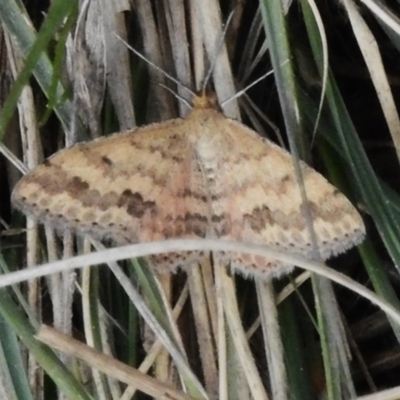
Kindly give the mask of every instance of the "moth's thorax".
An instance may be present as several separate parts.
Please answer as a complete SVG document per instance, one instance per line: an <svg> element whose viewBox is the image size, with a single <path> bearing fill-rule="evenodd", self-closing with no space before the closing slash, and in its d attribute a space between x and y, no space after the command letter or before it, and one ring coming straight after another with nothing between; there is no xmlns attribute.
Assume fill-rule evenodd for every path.
<svg viewBox="0 0 400 400"><path fill-rule="evenodd" d="M212 129L219 125L220 125L221 121L225 121L227 119L222 113L217 110L213 109L193 109L186 119L193 122L191 123L203 129Z"/></svg>
<svg viewBox="0 0 400 400"><path fill-rule="evenodd" d="M191 127L189 135L196 141L200 140L204 145L213 136L217 135L224 124L227 118L223 115L221 107L220 107L215 93L209 93L203 90L199 95L194 97L193 102L193 109L187 117L186 120L190 123Z"/></svg>
<svg viewBox="0 0 400 400"><path fill-rule="evenodd" d="M196 120L192 134L193 144L197 157L197 158L206 170L213 170L214 174L218 168L221 157L221 152L225 152L226 146L231 139L229 135L224 130L227 118L223 116L220 112L213 110L194 110L193 113Z"/></svg>
<svg viewBox="0 0 400 400"><path fill-rule="evenodd" d="M231 138L227 131L229 123L229 118L225 117L218 103L215 93L210 94L204 93L194 98L194 108L186 119L191 122L191 127L189 137L192 142L197 158L205 171L212 171L213 176L219 167L219 162L221 159L221 152L230 147L229 143Z"/></svg>

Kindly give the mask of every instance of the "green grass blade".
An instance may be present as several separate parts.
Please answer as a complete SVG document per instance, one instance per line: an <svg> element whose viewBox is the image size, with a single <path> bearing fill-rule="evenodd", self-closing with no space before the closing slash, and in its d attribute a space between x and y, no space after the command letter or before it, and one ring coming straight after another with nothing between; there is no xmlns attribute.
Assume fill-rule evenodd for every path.
<svg viewBox="0 0 400 400"><path fill-rule="evenodd" d="M13 331L3 318L0 317L0 359L2 374L2 380L7 379L8 384L4 384L3 390L7 390L8 398L12 398L20 400L33 400L33 398L27 377L27 375L21 372L25 370L17 337ZM12 389L12 393L8 392Z"/></svg>
<svg viewBox="0 0 400 400"><path fill-rule="evenodd" d="M304 330L300 327L292 298L289 297L279 305L279 317L282 335L282 339L285 351L285 355L288 377L292 398L297 399L311 399L313 390L308 374L308 366L303 348L304 346L301 340L300 333Z"/></svg>
<svg viewBox="0 0 400 400"><path fill-rule="evenodd" d="M24 66L13 85L0 113L0 140L6 128L6 127L12 116L16 107L19 97L24 87L33 73L45 94L51 87L53 72L52 66L46 53L49 43L60 28L67 17L76 10L77 0L71 1L57 0L52 3L46 18L41 28L40 32L36 34L26 15L22 11L15 1L11 0L5 0L0 2L0 17L4 25L8 31L16 41L25 59ZM69 103L65 102L64 104L58 104L55 109L64 127L69 127L70 111ZM58 97L61 97L64 91L60 83L58 84L57 91Z"/></svg>
<svg viewBox="0 0 400 400"><path fill-rule="evenodd" d="M70 398L82 400L87 400L91 399L81 384L76 380L51 349L37 341L35 337L35 331L29 323L27 319L19 308L14 302L6 289L0 290L0 313L5 321L12 329L27 348L34 356L39 364L54 381L59 389Z"/></svg>

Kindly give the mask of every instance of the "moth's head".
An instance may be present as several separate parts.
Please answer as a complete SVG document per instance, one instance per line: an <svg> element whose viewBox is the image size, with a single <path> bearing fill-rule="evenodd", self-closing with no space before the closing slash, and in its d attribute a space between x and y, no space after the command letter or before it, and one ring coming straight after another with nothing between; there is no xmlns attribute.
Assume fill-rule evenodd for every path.
<svg viewBox="0 0 400 400"><path fill-rule="evenodd" d="M217 97L215 91L214 91L210 89L205 89L203 90L202 90L194 97L193 102L193 109L196 110L204 110L209 109L216 110L222 113L222 109L218 102Z"/></svg>

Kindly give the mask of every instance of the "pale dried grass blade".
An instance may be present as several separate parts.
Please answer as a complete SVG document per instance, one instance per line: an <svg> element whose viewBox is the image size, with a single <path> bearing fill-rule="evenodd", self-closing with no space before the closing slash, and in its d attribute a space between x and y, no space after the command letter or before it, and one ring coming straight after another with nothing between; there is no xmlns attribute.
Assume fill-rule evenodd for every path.
<svg viewBox="0 0 400 400"><path fill-rule="evenodd" d="M400 161L400 121L396 106L382 60L377 42L371 31L359 13L353 2L348 0L341 0L346 10L354 32L368 69L385 117L396 151L398 160Z"/></svg>

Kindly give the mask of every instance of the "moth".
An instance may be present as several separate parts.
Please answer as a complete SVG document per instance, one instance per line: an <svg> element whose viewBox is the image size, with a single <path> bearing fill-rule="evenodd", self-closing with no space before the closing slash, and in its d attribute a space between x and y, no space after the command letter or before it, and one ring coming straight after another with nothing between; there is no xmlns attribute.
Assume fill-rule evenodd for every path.
<svg viewBox="0 0 400 400"><path fill-rule="evenodd" d="M12 194L13 203L26 214L58 228L71 228L99 239L109 238L118 245L156 241L175 238L215 238L259 244L295 256L311 258L313 254L312 242L305 215L306 207L309 207L320 253L324 260L361 242L365 234L363 220L349 200L316 171L301 161L301 167L308 203L303 203L291 155L286 151L242 124L223 115L218 105L215 95L204 92L194 97L194 108L187 117L154 124L84 143L59 151L20 180ZM275 260L238 252L218 252L213 255L220 261L230 264L232 269L245 275L269 277L288 272L292 267ZM148 258L149 263L156 268L174 270L179 267L185 268L207 256L203 251L154 255Z"/></svg>

